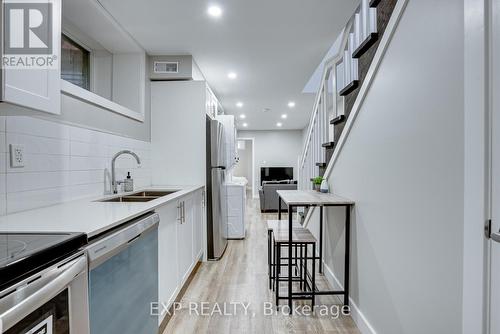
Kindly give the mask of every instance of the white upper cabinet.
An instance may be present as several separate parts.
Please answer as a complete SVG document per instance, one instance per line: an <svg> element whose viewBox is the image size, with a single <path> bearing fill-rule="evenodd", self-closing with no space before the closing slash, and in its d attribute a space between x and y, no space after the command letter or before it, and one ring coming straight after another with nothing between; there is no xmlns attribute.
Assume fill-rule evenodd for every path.
<svg viewBox="0 0 500 334"><path fill-rule="evenodd" d="M223 109L222 106L216 96L207 84L206 87L206 113L213 119L215 119L217 115L223 113Z"/></svg>
<svg viewBox="0 0 500 334"><path fill-rule="evenodd" d="M2 72L3 78L2 101L54 114L61 114L60 75L61 16L61 0L52 0L45 3L19 3L3 2L5 19L2 39L5 45L2 62L9 61L9 65L4 68ZM25 11L30 11L29 23L22 19Z"/></svg>

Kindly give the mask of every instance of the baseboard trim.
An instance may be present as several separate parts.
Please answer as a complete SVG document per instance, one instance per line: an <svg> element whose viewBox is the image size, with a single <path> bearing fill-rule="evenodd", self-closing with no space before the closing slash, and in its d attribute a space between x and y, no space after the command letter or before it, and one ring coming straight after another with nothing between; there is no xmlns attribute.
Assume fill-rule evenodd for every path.
<svg viewBox="0 0 500 334"><path fill-rule="evenodd" d="M158 332L159 334L163 333L172 317L174 304L180 302L194 277L202 263L203 262L199 261L194 265L194 267L182 287L177 294L177 295L174 300L171 304L169 308L169 312L166 314L159 327Z"/></svg>
<svg viewBox="0 0 500 334"><path fill-rule="evenodd" d="M368 321L355 302L349 297L349 302L351 310L351 316L353 320L356 324L359 330L363 334L377 334L375 330ZM333 289L343 290L344 289L342 285L333 272L323 261L324 274L330 284L332 285Z"/></svg>

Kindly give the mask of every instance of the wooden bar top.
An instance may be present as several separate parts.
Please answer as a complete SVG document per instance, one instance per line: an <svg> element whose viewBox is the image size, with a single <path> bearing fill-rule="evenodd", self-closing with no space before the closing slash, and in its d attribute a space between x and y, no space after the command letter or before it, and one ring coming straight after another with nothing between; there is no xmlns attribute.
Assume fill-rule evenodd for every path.
<svg viewBox="0 0 500 334"><path fill-rule="evenodd" d="M293 228L292 231L292 242L301 243L299 242L308 243L314 243L317 241L310 231L304 228ZM290 233L288 229L282 229L280 230L274 230L273 235L275 242L280 243L289 243L289 233Z"/></svg>
<svg viewBox="0 0 500 334"><path fill-rule="evenodd" d="M286 205L300 206L301 205L325 205L334 206L355 205L354 201L333 194L327 193L321 193L316 191L290 190L277 190L277 193Z"/></svg>

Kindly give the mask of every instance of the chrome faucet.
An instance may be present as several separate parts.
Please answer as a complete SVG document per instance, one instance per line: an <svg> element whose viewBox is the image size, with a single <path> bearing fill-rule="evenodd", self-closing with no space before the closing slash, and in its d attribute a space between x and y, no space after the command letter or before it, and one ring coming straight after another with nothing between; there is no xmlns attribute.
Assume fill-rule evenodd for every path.
<svg viewBox="0 0 500 334"><path fill-rule="evenodd" d="M116 181L115 166L115 162L118 157L124 154L128 154L133 156L136 160L139 166L141 164L141 160L137 154L129 150L122 150L114 155L112 159L111 172L111 178L112 192L115 194L119 193L118 192L118 185L123 183L125 181Z"/></svg>

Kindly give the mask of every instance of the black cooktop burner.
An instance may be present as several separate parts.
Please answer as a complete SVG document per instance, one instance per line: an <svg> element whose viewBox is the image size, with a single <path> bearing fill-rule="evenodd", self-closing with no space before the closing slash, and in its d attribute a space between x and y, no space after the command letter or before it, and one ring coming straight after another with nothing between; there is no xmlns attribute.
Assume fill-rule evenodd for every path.
<svg viewBox="0 0 500 334"><path fill-rule="evenodd" d="M0 232L0 290L21 280L32 273L37 270L41 270L59 260L63 257L75 252L87 243L87 236L82 233L8 233Z"/></svg>

